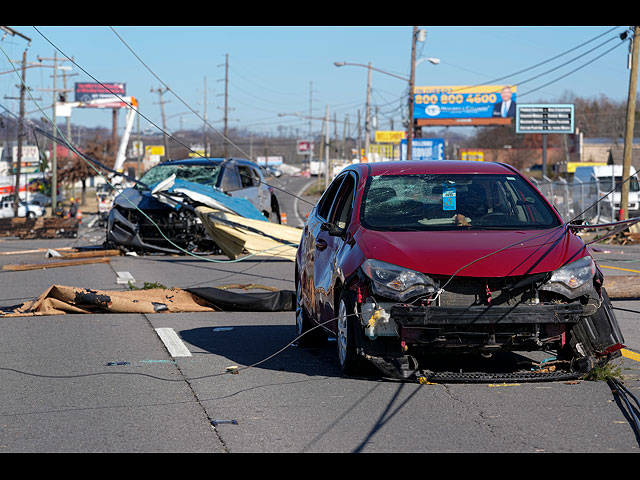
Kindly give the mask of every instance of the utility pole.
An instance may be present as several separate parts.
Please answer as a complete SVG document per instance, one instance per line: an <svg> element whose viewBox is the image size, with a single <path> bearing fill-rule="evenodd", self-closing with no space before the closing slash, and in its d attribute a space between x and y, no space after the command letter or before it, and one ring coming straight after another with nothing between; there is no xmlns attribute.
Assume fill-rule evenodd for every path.
<svg viewBox="0 0 640 480"><path fill-rule="evenodd" d="M370 134L371 126L371 113L370 109L371 95L371 76L372 72L371 68L371 64L369 61L368 66L368 71L367 92L366 101L365 124L364 153L364 157L368 160L369 152Z"/></svg>
<svg viewBox="0 0 640 480"><path fill-rule="evenodd" d="M636 108L636 97L639 51L639 40L640 26L633 26L633 37L630 44L631 66L628 95L624 147L622 180L627 179L630 173L630 168L632 157L633 136L634 128L634 120ZM620 220L624 220L628 219L628 204L629 182L624 182L621 187Z"/></svg>
<svg viewBox="0 0 640 480"><path fill-rule="evenodd" d="M23 123L24 123L25 110L24 106L26 86L26 81L25 77L26 71L26 60L27 50L25 49L23 53L21 74L22 76L22 80L20 86L20 102L19 113L18 136L16 171L14 203L14 217L18 217L19 205L20 178L22 158L22 146L24 131ZM28 198L25 194L25 200Z"/></svg>
<svg viewBox="0 0 640 480"><path fill-rule="evenodd" d="M26 51L23 54L23 58L20 62L22 65L21 82L18 86L20 89L20 97L14 97L4 96L5 99L18 100L20 101L20 107L17 146L17 167L16 182L14 186L15 192L19 192L20 186L20 172L22 156L22 146L24 135L24 118L25 114L24 107L24 103L27 99L25 93L28 89L25 78L26 68L33 66L42 66L39 64L26 65ZM17 202L19 197L16 196L14 204L14 216L17 216ZM43 99L30 97L29 99L41 101ZM4 29L9 27L0 27ZM13 61L14 63L18 63L18 61ZM28 199L28 195L26 195L26 199Z"/></svg>
<svg viewBox="0 0 640 480"><path fill-rule="evenodd" d="M204 117L203 134L203 139L204 157L207 157L207 101L207 88L206 75L204 78L204 114L203 119Z"/></svg>
<svg viewBox="0 0 640 480"><path fill-rule="evenodd" d="M329 107L327 103L326 107L325 124L324 159L325 157L325 191L328 186L329 182L329 170L330 172L329 163Z"/></svg>
<svg viewBox="0 0 640 480"><path fill-rule="evenodd" d="M362 157L361 156L361 140L362 136L361 123L361 116L360 111L358 108L357 123L357 154L358 162L360 162Z"/></svg>
<svg viewBox="0 0 640 480"><path fill-rule="evenodd" d="M225 67L225 76L224 80L225 84L224 95L224 112L223 149L223 156L227 158L227 150L228 128L228 59L229 55L225 54L225 65L218 65L218 67L223 66Z"/></svg>
<svg viewBox="0 0 640 480"><path fill-rule="evenodd" d="M334 158L338 156L339 149L338 142L337 120L337 115L334 111L334 117L333 121L334 125L334 149L333 147L334 154Z"/></svg>
<svg viewBox="0 0 640 480"><path fill-rule="evenodd" d="M159 95L159 102L161 110L161 114L163 130L164 134L163 135L165 151L165 158L168 158L169 154L168 147L168 142L166 132L166 117L165 115L164 104L168 102L163 101L163 96L168 90L168 88L162 89L162 86L157 89L151 88L151 92L157 92Z"/></svg>
<svg viewBox="0 0 640 480"><path fill-rule="evenodd" d="M349 126L349 118L348 114L346 114L343 126L343 134L342 138L341 155L343 160L346 160L348 158L347 155L346 142L347 144L347 133Z"/></svg>
<svg viewBox="0 0 640 480"><path fill-rule="evenodd" d="M411 63L410 67L411 71L410 75L409 86L408 113L407 149L407 160L412 160L412 142L414 134L414 100L413 95L415 79L415 65L416 49L417 35L418 29L414 25L412 35Z"/></svg>
<svg viewBox="0 0 640 480"><path fill-rule="evenodd" d="M311 145L313 145L312 120L312 83L310 80L309 101L309 141ZM309 156L309 165L310 167L310 163L313 159L313 149L310 149Z"/></svg>
<svg viewBox="0 0 640 480"><path fill-rule="evenodd" d="M54 58L47 58L37 57L39 61L45 60L49 61L53 60L53 68L54 72L53 77L53 90L41 89L41 91L52 91L53 95L52 111L52 131L54 140L52 142L52 161L51 170L52 174L51 185L51 215L55 217L55 213L57 206L57 190L58 186L57 179L57 143L55 140L57 137L57 128L56 105L59 91L57 87L58 66L58 62L63 62L67 59L58 59L57 52L54 52Z"/></svg>

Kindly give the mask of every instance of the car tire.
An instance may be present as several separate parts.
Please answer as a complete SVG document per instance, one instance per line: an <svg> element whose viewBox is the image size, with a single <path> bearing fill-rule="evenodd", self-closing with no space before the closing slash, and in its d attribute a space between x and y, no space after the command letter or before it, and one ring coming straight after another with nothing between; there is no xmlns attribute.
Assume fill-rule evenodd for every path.
<svg viewBox="0 0 640 480"><path fill-rule="evenodd" d="M319 346L325 343L327 339L327 335L323 328L313 324L308 315L303 305L301 298L301 281L299 277L297 277L296 282L296 335L298 347L312 347Z"/></svg>
<svg viewBox="0 0 640 480"><path fill-rule="evenodd" d="M30 219L36 218L36 213L32 211L28 211L30 212L27 212L27 217Z"/></svg>
<svg viewBox="0 0 640 480"><path fill-rule="evenodd" d="M357 352L357 341L356 336L358 333L356 329L358 319L354 311L351 299L346 291L342 291L340 295L337 319L337 347L338 361L343 374L350 375L356 375L364 372L364 360Z"/></svg>

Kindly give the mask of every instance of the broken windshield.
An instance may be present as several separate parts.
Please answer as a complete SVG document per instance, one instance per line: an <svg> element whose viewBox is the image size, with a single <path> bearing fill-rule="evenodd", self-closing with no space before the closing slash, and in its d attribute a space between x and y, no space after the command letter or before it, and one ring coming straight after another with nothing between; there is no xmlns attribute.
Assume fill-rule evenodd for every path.
<svg viewBox="0 0 640 480"><path fill-rule="evenodd" d="M141 177L140 182L150 188L174 174L179 179L204 185L215 187L220 171L220 165L213 163L209 165L196 165L170 164L158 165L150 169ZM144 187L137 185L137 188L144 189Z"/></svg>
<svg viewBox="0 0 640 480"><path fill-rule="evenodd" d="M560 221L538 192L517 175L473 174L413 174L409 175L383 175L370 178L364 194L361 210L361 220L364 226L376 230L440 230L462 228L495 229L516 229L549 228L560 225Z"/></svg>

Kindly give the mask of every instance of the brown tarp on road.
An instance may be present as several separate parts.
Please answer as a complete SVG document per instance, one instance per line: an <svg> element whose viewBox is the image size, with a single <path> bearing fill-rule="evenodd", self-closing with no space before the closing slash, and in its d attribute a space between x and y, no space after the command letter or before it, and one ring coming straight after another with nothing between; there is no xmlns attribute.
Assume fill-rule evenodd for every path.
<svg viewBox="0 0 640 480"><path fill-rule="evenodd" d="M177 288L165 289L155 289L124 291L107 291L55 285L49 288L36 299L2 312L4 317L43 315L53 315L81 313L147 313L210 312L217 310L199 297L186 291Z"/></svg>
<svg viewBox="0 0 640 480"><path fill-rule="evenodd" d="M249 293L236 293L228 291L223 288L203 287L184 290L179 288L163 288L117 291L96 290L85 288L55 285L50 287L35 300L26 302L18 306L0 307L0 317L16 317L50 315L101 313L177 313L231 311L275 312L296 311L295 291L273 289L269 292Z"/></svg>

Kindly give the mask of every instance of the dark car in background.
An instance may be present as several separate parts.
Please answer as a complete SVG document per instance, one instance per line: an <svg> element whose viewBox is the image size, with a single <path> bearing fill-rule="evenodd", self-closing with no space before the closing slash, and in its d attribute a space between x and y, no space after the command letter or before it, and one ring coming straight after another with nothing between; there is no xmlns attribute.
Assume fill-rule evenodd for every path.
<svg viewBox="0 0 640 480"><path fill-rule="evenodd" d="M554 362L558 375L581 375L619 355L623 339L603 284L603 276L583 242L528 179L506 164L467 161L405 162L363 163L349 166L334 179L308 216L297 253L295 272L297 299L297 331L302 345L326 339L327 334L337 337L338 360L344 374L358 374L373 364L390 377L403 378L435 371L436 359L461 357L472 360L470 369L497 353L556 351Z"/></svg>
<svg viewBox="0 0 640 480"><path fill-rule="evenodd" d="M180 249L203 252L216 251L216 245L209 239L201 222L195 213L190 209L166 202L153 190L161 183L172 179L198 188L196 193L188 198L183 195L182 202L192 206L205 205L209 199L224 202L225 198L247 199L255 210L272 222L280 223L280 205L274 190L265 183L259 165L245 159L227 158L198 158L163 162L149 169L134 187L124 189L114 200L108 219L107 232L107 242L136 251L179 253Z"/></svg>

